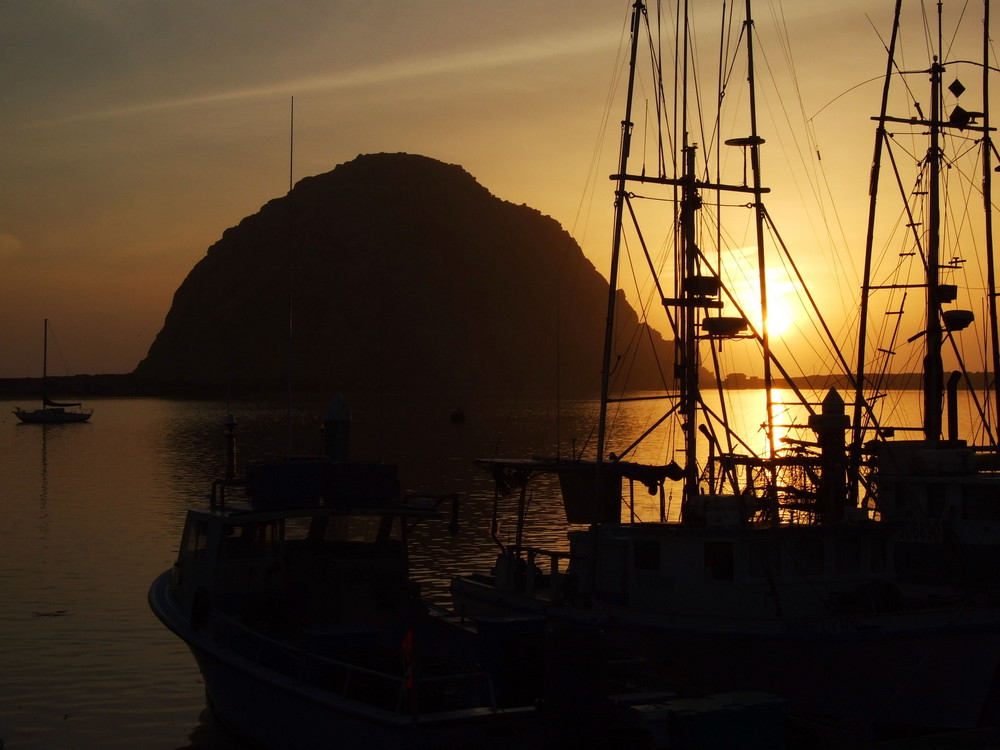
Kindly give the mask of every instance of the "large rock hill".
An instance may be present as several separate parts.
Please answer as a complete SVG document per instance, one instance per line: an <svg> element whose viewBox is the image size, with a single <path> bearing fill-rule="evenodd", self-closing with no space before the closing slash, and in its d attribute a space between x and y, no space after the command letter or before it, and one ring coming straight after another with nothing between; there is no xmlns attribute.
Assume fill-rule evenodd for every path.
<svg viewBox="0 0 1000 750"><path fill-rule="evenodd" d="M283 389L290 371L297 389L434 392L458 397L500 395L550 395L559 387L564 396L596 394L599 385L608 285L559 223L533 209L497 199L460 167L412 154L375 154L361 156L327 173L301 180L287 196L273 200L223 234L178 288L164 325L134 375L149 383L174 387ZM652 354L631 365L632 387L655 388L661 381ZM619 296L621 329L634 332L639 322ZM653 333L660 364L669 368L669 347Z"/></svg>

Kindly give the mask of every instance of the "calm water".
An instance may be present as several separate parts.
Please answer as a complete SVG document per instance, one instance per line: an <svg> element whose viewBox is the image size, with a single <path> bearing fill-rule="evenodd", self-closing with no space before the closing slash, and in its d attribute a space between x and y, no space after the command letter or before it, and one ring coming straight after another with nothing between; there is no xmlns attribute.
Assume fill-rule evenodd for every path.
<svg viewBox="0 0 1000 750"><path fill-rule="evenodd" d="M172 565L186 509L206 503L211 482L224 471L224 420L228 410L238 419L238 466L257 458L318 453L323 402L289 411L285 406L137 399L91 401L94 413L91 424L46 426L20 425L10 412L16 402L0 402L0 561L0 736L7 750L46 748L239 748L207 715L201 678L187 649L157 622L146 606L146 590L155 576ZM431 597L444 597L449 574L488 567L497 552L487 534L493 484L471 462L476 457L529 455L580 452L593 456L594 403L564 403L558 413L551 404L465 404L466 421L455 424L449 417L455 405L385 399L370 403L352 402L352 454L354 458L398 463L405 488L464 493L459 536L452 538L440 527L422 526L415 535L414 568ZM662 412L662 405L647 402L621 409L614 426L622 434L638 435ZM564 542L561 508L537 508L548 520L528 542L553 547ZM672 439L668 434L652 440L638 460L661 460ZM760 411L736 411L751 424L760 424ZM756 391L738 396L739 400L759 402ZM608 450L620 449L622 441L611 441Z"/></svg>
<svg viewBox="0 0 1000 750"><path fill-rule="evenodd" d="M214 724L205 709L203 685L190 653L148 611L145 592L155 576L173 564L186 509L206 503L211 481L224 471L224 418L230 409L238 420L238 463L290 453L301 455L319 452L322 403L291 411L281 404L272 406L137 399L90 401L95 413L88 425L21 426L10 412L16 402L0 402L0 501L3 513L0 529L0 736L7 750L35 748L239 748ZM352 403L352 453L355 458L398 462L405 488L466 494L461 531L455 539L436 528L417 529L414 563L430 594L444 595L448 574L490 564L495 554L487 533L492 487L487 476L473 467L474 456L554 451L557 430L549 407L537 405L527 408L492 405L490 411L465 403L466 421L456 425L449 417L456 404L420 404L382 400L375 404ZM566 421L587 421L578 443L586 442L593 404L568 405ZM551 539L559 540L563 529L552 528Z"/></svg>

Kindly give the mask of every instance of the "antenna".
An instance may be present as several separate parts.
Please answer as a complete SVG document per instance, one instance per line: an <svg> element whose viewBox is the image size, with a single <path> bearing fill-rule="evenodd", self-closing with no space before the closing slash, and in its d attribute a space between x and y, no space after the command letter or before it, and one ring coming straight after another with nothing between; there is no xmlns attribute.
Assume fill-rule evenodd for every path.
<svg viewBox="0 0 1000 750"><path fill-rule="evenodd" d="M288 226L287 271L287 350L286 354L287 400L287 411L286 418L288 435L287 452L290 457L292 450L292 412L293 372L292 356L293 352L293 268L294 224L292 191L294 175L294 97L292 95L290 105L289 150Z"/></svg>

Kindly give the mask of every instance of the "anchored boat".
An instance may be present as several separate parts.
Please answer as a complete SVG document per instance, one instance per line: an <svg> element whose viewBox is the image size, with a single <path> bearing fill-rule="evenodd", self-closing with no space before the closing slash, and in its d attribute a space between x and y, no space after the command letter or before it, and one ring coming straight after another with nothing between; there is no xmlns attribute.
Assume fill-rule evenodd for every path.
<svg viewBox="0 0 1000 750"><path fill-rule="evenodd" d="M92 409L83 409L79 402L57 402L48 398L48 390L47 364L48 358L48 318L44 322L43 348L42 403L41 408L33 409L23 409L19 407L15 407L14 413L22 423L48 424L77 423L88 421L92 415Z"/></svg>

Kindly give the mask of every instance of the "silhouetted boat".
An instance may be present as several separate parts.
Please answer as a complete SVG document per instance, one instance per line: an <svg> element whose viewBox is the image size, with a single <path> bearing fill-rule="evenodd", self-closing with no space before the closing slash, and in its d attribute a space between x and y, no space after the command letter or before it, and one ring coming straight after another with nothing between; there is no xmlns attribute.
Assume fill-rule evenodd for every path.
<svg viewBox="0 0 1000 750"><path fill-rule="evenodd" d="M860 727L977 727L1000 663L1000 608L960 586L907 583L895 570L895 528L853 503L845 433L851 425L842 397L832 390L818 403L799 392L774 353L768 333L764 230L769 227L760 175L761 138L754 109L753 24L748 1L740 35L747 63L747 95L718 95L718 119L706 125L705 149L722 147L723 102L748 102L747 131L724 142L743 151L743 180L724 178L721 158L698 162L699 151L687 129L707 114L686 105L657 132L677 134L677 154L662 144L655 174L629 172L632 137L632 101L646 3L633 4L629 82L616 182L615 220L600 415L595 458L490 459L477 462L495 478L496 494L491 530L499 552L493 571L456 576L451 583L454 606L465 617L521 611L579 625L590 622L691 683L710 690L761 689L787 697L792 712ZM625 358L614 343L618 259L624 247L639 248L655 277L649 249L662 243L643 234L639 204L649 196L651 206L676 206L675 212L661 221L673 246L673 290L654 284L677 341L676 392L661 422L674 418L680 438L675 461L652 465L625 460L645 434L620 451L607 451L609 404L628 400L611 396L611 374ZM759 346L765 383L764 450L751 450L751 436L738 434L726 405L718 351L742 339ZM754 325L725 280L723 212L748 209L744 223L755 236L762 324ZM537 496L558 487L569 527L567 550L531 546L529 519L547 504ZM778 445L772 369L785 376L813 434ZM687 77L698 65L682 58L676 65L680 81L655 91L693 92L699 89ZM659 497L658 520L641 521L636 485ZM714 368L721 408L710 403L700 384L704 368ZM680 482L680 518L668 518L665 482ZM685 21L676 49L694 50ZM691 3L683 3L677 17L687 19ZM652 81L662 81L655 54ZM512 529L500 520L507 511L514 517ZM627 218L637 229L626 240ZM664 101L654 111L669 112Z"/></svg>
<svg viewBox="0 0 1000 750"><path fill-rule="evenodd" d="M57 402L48 398L47 356L48 344L48 319L44 320L43 348L42 401L41 409L23 409L19 407L15 407L14 413L22 423L46 424L87 422L92 414L92 409L83 409L79 402Z"/></svg>
<svg viewBox="0 0 1000 750"><path fill-rule="evenodd" d="M977 37L982 36L982 58L976 62L964 43L943 44L938 32L933 57L923 68L907 69L901 63L901 8L897 7L889 44L875 143L856 366L851 465L853 500L896 528L894 543L899 574L914 581L961 581L977 589L1000 594L1000 464L997 441L1000 428L1000 348L994 256L992 179L996 168L989 109L990 43L989 3ZM922 422L899 413L890 392L897 360L915 362L921 362ZM959 388L965 389L969 407L960 430ZM922 313L910 315L906 302L917 290ZM955 362L946 384L944 360ZM926 91L923 105L914 98ZM981 324L972 310L983 311ZM969 369L983 373L974 379Z"/></svg>
<svg viewBox="0 0 1000 750"><path fill-rule="evenodd" d="M217 480L209 508L189 509L176 565L154 582L148 598L155 615L190 647L202 672L210 705L224 724L266 747L329 747L332 741L347 747L395 747L418 738L438 744L453 744L487 730L515 732L532 710L500 710L493 702L489 676L429 646L442 637L409 577L406 535L412 524L441 516L431 505L401 495L394 467L321 458L268 462L251 465L245 480ZM250 504L229 499L236 487L245 487Z"/></svg>
<svg viewBox="0 0 1000 750"><path fill-rule="evenodd" d="M485 618L476 629L423 602L409 572L407 535L416 523L443 518L436 505L452 497L414 497L401 493L394 466L347 461L343 446L346 406L336 402L325 425L328 436L337 435L325 457L260 462L250 466L245 478L236 478L231 463L225 479L214 482L210 507L188 510L176 564L153 581L148 600L155 615L190 648L203 674L208 702L221 723L263 748L546 748L554 730L577 738L584 729L593 737L639 740L647 747L664 747L670 695L631 687L628 694L610 694L604 654L592 634L548 633L550 623L540 618L509 617ZM779 716L772 696L723 696L715 710L732 715L741 706L758 709L751 720L759 722L763 709ZM587 653L567 649L567 643L587 646ZM249 502L229 496L244 489Z"/></svg>

